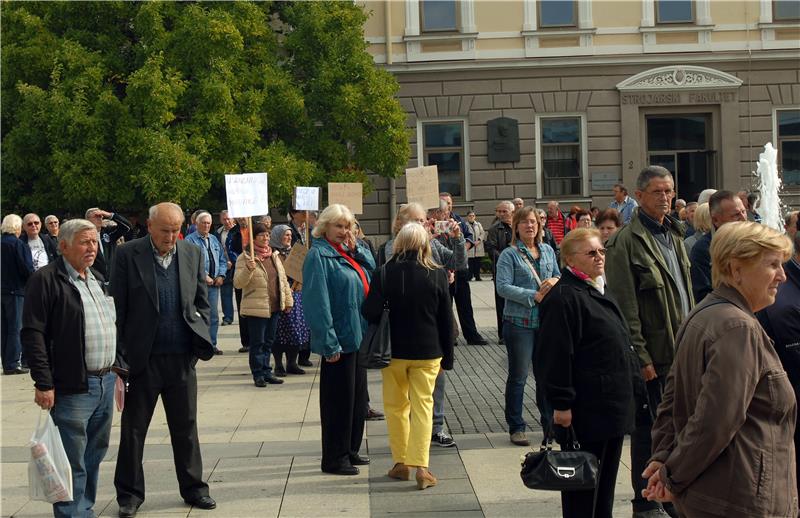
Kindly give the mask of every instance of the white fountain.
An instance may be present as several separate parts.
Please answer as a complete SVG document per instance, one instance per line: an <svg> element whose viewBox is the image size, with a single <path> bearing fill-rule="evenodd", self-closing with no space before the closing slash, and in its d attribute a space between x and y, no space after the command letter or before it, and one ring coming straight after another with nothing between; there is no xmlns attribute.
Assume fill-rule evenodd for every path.
<svg viewBox="0 0 800 518"><path fill-rule="evenodd" d="M758 211L762 219L762 224L766 225L782 233L784 232L784 227L782 219L781 204L779 193L781 186L781 181L778 174L777 163L777 151L769 141L764 147L764 152L759 155L759 159L757 163L757 169L755 173L759 179L760 203Z"/></svg>

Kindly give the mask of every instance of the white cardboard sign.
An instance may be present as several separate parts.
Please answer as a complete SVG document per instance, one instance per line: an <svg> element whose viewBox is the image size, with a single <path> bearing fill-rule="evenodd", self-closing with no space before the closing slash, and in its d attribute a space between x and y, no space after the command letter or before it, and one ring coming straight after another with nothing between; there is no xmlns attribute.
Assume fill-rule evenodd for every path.
<svg viewBox="0 0 800 518"><path fill-rule="evenodd" d="M363 214L363 187L361 183L355 182L350 183L328 183L329 205L337 203L347 206L353 214Z"/></svg>
<svg viewBox="0 0 800 518"><path fill-rule="evenodd" d="M295 210L319 211L319 187L307 187L295 186L295 202L294 206Z"/></svg>
<svg viewBox="0 0 800 518"><path fill-rule="evenodd" d="M249 173L247 174L239 174L225 175L228 216L233 217L245 217L268 214L268 173Z"/></svg>
<svg viewBox="0 0 800 518"><path fill-rule="evenodd" d="M426 209L439 208L439 194L438 167L435 165L405 169L407 199L409 203L415 202L420 203Z"/></svg>

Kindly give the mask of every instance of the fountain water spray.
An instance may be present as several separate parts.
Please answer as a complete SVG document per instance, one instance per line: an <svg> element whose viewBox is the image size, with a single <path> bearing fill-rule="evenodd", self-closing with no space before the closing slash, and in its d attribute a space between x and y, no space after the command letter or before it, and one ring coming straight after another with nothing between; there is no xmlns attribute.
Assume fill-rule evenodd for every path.
<svg viewBox="0 0 800 518"><path fill-rule="evenodd" d="M766 225L782 233L784 232L781 211L781 202L779 197L779 193L781 186L781 181L778 174L777 161L777 151L769 141L764 147L764 152L759 155L759 159L757 163L757 169L755 173L759 178L760 203L758 211L762 218L762 224Z"/></svg>

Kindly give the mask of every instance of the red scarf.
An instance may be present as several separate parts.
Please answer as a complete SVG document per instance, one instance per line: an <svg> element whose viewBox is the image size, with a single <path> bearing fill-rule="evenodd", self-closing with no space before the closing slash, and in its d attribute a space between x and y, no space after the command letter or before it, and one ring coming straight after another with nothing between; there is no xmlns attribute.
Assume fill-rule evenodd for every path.
<svg viewBox="0 0 800 518"><path fill-rule="evenodd" d="M368 296L369 290L369 283L366 274L359 263L345 251L341 244L334 243L326 238L328 242L357 272L363 284L365 297Z"/></svg>

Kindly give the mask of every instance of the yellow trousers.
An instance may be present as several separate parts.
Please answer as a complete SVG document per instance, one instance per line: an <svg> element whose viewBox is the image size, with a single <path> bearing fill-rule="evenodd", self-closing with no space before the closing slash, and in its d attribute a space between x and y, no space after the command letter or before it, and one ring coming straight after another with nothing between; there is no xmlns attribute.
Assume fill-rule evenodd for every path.
<svg viewBox="0 0 800 518"><path fill-rule="evenodd" d="M392 359L389 366L382 369L383 385L383 401L393 461L411 466L428 467L430 442L432 431L433 407L433 393L436 379L440 369L441 358L427 360Z"/></svg>

